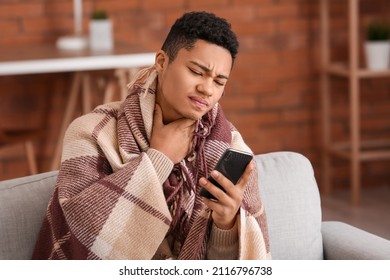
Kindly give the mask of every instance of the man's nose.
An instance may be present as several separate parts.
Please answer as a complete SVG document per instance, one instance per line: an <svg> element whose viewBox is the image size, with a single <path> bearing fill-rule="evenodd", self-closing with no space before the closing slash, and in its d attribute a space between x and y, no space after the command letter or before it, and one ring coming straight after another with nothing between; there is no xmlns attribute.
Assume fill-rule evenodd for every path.
<svg viewBox="0 0 390 280"><path fill-rule="evenodd" d="M196 88L198 92L202 93L208 96L211 96L213 94L212 81L209 81L212 79L206 79L199 83Z"/></svg>

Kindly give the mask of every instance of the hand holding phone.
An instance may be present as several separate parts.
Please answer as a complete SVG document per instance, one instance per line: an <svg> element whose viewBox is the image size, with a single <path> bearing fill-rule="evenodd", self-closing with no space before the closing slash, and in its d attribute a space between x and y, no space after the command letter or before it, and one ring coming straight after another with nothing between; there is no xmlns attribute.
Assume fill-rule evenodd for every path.
<svg viewBox="0 0 390 280"><path fill-rule="evenodd" d="M250 153L245 152L230 148L228 148L221 157L218 162L215 168L218 171L231 181L235 186L242 175L246 167L254 156ZM215 197L209 192L205 189L203 187L200 191L200 195L210 199L215 199ZM208 180L213 184L224 191L225 191L223 187L210 176Z"/></svg>

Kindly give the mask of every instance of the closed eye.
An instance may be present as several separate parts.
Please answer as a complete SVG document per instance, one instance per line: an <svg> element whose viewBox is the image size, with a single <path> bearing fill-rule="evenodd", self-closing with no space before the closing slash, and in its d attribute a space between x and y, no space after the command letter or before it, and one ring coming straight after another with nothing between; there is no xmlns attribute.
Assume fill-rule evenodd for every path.
<svg viewBox="0 0 390 280"><path fill-rule="evenodd" d="M219 86L224 86L225 84L224 83L219 81L220 80L214 80L215 83Z"/></svg>
<svg viewBox="0 0 390 280"><path fill-rule="evenodd" d="M187 68L194 74L200 76L202 76L202 73L191 68Z"/></svg>
<svg viewBox="0 0 390 280"><path fill-rule="evenodd" d="M199 76L203 76L203 73L196 70L190 67L187 68L195 75ZM214 83L218 85L219 86L224 86L225 84L226 83L219 81L221 80L214 80Z"/></svg>

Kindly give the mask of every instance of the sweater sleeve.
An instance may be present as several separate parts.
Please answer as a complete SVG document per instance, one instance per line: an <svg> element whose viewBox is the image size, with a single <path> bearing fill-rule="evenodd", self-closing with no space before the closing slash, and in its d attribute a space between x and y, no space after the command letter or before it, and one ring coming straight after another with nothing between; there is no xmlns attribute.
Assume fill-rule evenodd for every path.
<svg viewBox="0 0 390 280"><path fill-rule="evenodd" d="M228 230L224 230L219 228L213 223L210 236L207 246L207 259L211 260L236 259L238 258L239 241L238 234L237 217L236 222L232 228Z"/></svg>
<svg viewBox="0 0 390 280"><path fill-rule="evenodd" d="M156 173L158 177L161 184L167 179L173 167L173 162L164 154L157 150L153 149L150 148L146 153L151 161L156 171Z"/></svg>

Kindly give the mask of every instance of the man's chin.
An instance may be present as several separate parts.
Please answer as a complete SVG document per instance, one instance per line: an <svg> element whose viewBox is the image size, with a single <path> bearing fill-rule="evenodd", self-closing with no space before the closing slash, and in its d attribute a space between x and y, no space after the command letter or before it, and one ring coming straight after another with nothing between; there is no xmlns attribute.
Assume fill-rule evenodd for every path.
<svg viewBox="0 0 390 280"><path fill-rule="evenodd" d="M206 114L207 114L207 112L205 113L197 112L195 113L190 113L185 115L184 117L192 120L196 121L200 119Z"/></svg>

